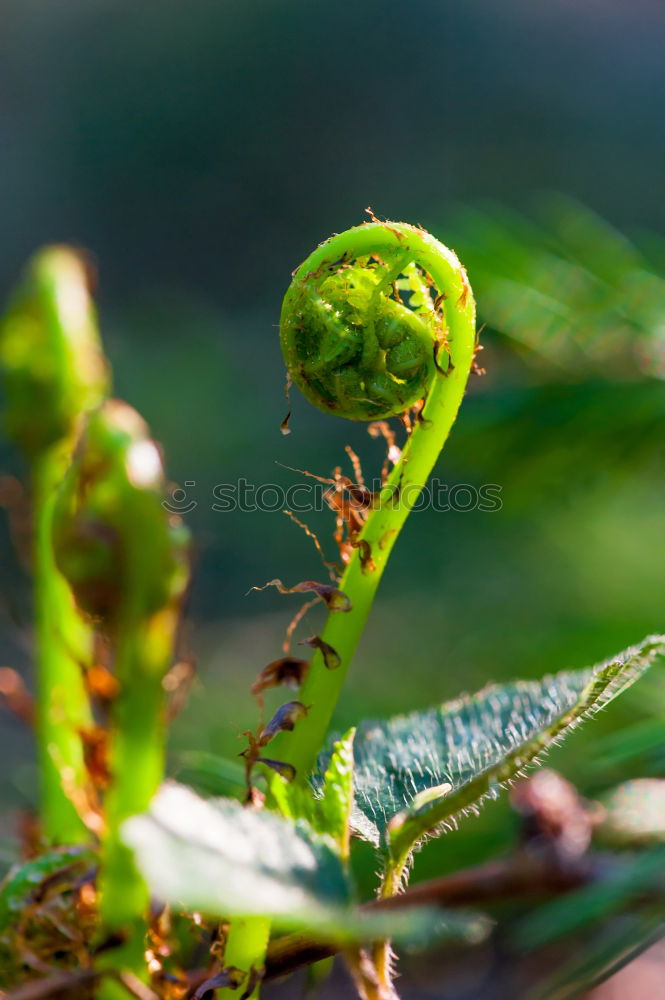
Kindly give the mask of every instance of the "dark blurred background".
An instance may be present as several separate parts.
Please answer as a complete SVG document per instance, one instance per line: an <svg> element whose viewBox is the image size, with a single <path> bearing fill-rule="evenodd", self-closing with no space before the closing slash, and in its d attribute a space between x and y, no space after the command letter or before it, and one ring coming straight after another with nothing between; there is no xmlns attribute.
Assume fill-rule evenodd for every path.
<svg viewBox="0 0 665 1000"><path fill-rule="evenodd" d="M294 397L291 436L278 432L286 409L277 328L281 298L295 266L327 235L363 221L368 204L379 216L420 223L454 247L467 266L478 299L487 374L473 383L436 474L446 483L498 484L503 504L501 512L415 513L397 547L337 715L338 724L423 707L488 682L594 663L664 625L663 442L665 393L663 49L665 12L659 0L549 0L482 0L464 5L432 0L314 3L310 0L4 0L0 14L0 285L5 296L28 255L43 242L68 241L87 247L97 260L102 333L115 370L115 390L144 413L165 450L170 475L197 505L186 517L197 539L197 568L184 643L198 658L200 678L173 734L174 767L183 748L237 754L239 732L257 721L248 688L257 671L276 656L295 600L247 590L277 576L294 583L323 573L311 542L279 512L212 512L215 483L299 481L277 462L328 475L352 442L372 476L382 461L382 447L360 428L324 416ZM655 674L550 758L590 794L624 776L662 772L662 750L617 762L610 733L621 724L641 724L664 713L665 690ZM501 850L513 833L506 805L493 804L459 831L417 857L417 876ZM11 666L29 664L29 583L2 528L3 656ZM5 715L0 721L2 832L11 839L15 809L35 795L30 737ZM328 543L333 517L316 513L308 521ZM2 444L3 471L21 473L18 457Z"/></svg>

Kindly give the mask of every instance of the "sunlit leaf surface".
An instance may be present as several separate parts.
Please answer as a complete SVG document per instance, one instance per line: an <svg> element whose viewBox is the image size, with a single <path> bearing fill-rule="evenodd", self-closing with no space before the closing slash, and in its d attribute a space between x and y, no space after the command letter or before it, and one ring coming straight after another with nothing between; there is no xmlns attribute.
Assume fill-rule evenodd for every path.
<svg viewBox="0 0 665 1000"><path fill-rule="evenodd" d="M501 786L586 717L600 709L645 671L657 655L665 650L665 637L654 636L595 667L574 671L566 671L538 681L521 681L504 685L492 685L470 697L464 697L428 711L397 717L385 722L364 722L358 727L354 747L356 765L353 825L359 835L377 845L389 839L391 852L399 854L437 826L451 822L465 810L499 794Z"/></svg>
<svg viewBox="0 0 665 1000"><path fill-rule="evenodd" d="M435 940L478 941L489 929L488 921L477 915L447 913L435 907L420 907L397 913L363 913L353 906L351 886L335 846L329 838L316 835L305 822L296 825L268 811L244 808L233 800L203 800L185 786L170 783L163 786L147 814L132 818L124 826L125 841L135 850L139 866L155 895L161 900L215 917L268 916L282 928L304 928L335 940L369 940L389 936L418 949Z"/></svg>
<svg viewBox="0 0 665 1000"><path fill-rule="evenodd" d="M214 915L247 916L251 915L280 916L298 914L322 921L328 909L344 906L350 902L349 887L337 854L330 845L303 826L296 826L269 812L243 808L240 803L228 799L204 800L183 786L168 783L160 790L147 814L130 819L124 827L125 840L136 852L140 866L152 889L161 899Z"/></svg>

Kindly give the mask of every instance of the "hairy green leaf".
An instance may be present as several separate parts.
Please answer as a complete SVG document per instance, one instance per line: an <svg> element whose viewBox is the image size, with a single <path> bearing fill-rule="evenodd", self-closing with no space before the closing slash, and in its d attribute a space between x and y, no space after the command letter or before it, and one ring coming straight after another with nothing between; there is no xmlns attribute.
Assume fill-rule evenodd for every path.
<svg viewBox="0 0 665 1000"><path fill-rule="evenodd" d="M351 728L334 746L330 762L324 776L320 803L322 820L325 828L339 846L343 858L347 858L349 854L350 824L353 805L354 784L353 780L354 770L353 746L355 735L355 728Z"/></svg>
<svg viewBox="0 0 665 1000"><path fill-rule="evenodd" d="M329 835L335 842L343 859L348 859L353 799L353 771L354 767L353 746L356 729L352 728L334 744L323 780L313 788L296 782L288 782L276 773L269 776L270 790L276 806L283 816L295 822L301 819L306 820L316 832Z"/></svg>
<svg viewBox="0 0 665 1000"><path fill-rule="evenodd" d="M394 718L386 722L365 722L359 727L355 741L355 803L352 821L356 833L378 846L383 843L395 859L406 854L419 839L485 800L497 796L502 786L586 717L599 710L635 680L665 648L665 637L653 636L593 668L563 672L539 681L523 681L488 687L471 697L464 697L428 711ZM320 764L322 770L330 756L323 755Z"/></svg>

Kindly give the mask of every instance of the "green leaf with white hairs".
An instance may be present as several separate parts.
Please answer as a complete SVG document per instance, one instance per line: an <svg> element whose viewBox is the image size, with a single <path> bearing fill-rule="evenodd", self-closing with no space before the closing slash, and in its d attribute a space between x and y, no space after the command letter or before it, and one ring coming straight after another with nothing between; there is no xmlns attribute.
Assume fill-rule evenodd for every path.
<svg viewBox="0 0 665 1000"><path fill-rule="evenodd" d="M271 795L278 811L293 822L305 819L317 833L329 835L336 844L342 858L348 860L353 804L353 772L354 768L353 747L356 728L352 728L334 744L323 779L314 788L295 782L289 782L274 772L267 775Z"/></svg>
<svg viewBox="0 0 665 1000"><path fill-rule="evenodd" d="M323 827L337 843L343 858L349 858L350 829L354 792L354 760L353 745L356 731L353 727L334 745L331 759L324 776L320 804Z"/></svg>
<svg viewBox="0 0 665 1000"><path fill-rule="evenodd" d="M341 942L366 941L392 936L414 947L424 947L432 940L453 939L472 943L482 938L490 926L485 917L446 913L435 907L420 907L398 913L387 912L365 913L355 908L350 880L332 839L315 833L304 820L295 824L271 812L244 807L231 799L203 800L187 787L167 782L155 798L148 812L128 820L122 829L125 842L134 850L138 866L155 896L165 902L216 917L270 917L279 928L307 929L322 938Z"/></svg>
<svg viewBox="0 0 665 1000"><path fill-rule="evenodd" d="M388 721L361 723L355 738L355 802L352 822L356 834L385 849L395 862L405 858L419 840L441 827L454 824L458 817L489 798L496 798L502 787L583 720L602 708L640 676L665 649L664 636L653 636L595 667L564 672L539 680L489 686L473 696L461 698L427 711L394 718ZM320 762L321 770L327 765L328 755L324 754Z"/></svg>

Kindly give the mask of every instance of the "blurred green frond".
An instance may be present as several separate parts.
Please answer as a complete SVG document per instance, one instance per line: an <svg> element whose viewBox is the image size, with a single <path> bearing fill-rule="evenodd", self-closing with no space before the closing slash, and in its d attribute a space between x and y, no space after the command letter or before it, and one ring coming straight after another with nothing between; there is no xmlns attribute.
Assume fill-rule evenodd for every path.
<svg viewBox="0 0 665 1000"><path fill-rule="evenodd" d="M488 350L480 359L489 374L466 410L449 455L464 468L473 454L476 472L480 451L484 474L511 487L511 510L520 509L547 491L573 493L593 479L621 480L646 468L657 475L665 456L665 269L665 251L656 237L641 236L644 251L583 205L558 195L542 199L531 219L500 205L462 209L452 225L455 246L467 266L478 302L480 320L490 328L481 338Z"/></svg>
<svg viewBox="0 0 665 1000"><path fill-rule="evenodd" d="M530 989L525 1000L574 1000L630 963L662 936L664 923L662 905L643 906L636 912L625 913L608 922L604 922L593 928L593 934L575 935L575 944L571 940L567 958L557 964L556 972L549 974Z"/></svg>
<svg viewBox="0 0 665 1000"><path fill-rule="evenodd" d="M662 892L665 888L662 878L665 862L665 847L661 846L635 856L630 862L619 864L602 879L533 910L518 924L513 933L515 942L522 948L530 950L542 947L559 938L577 931L592 923L606 919L611 915L619 912L644 892L658 886Z"/></svg>
<svg viewBox="0 0 665 1000"><path fill-rule="evenodd" d="M451 444L451 458L457 468L471 476L477 473L479 461L485 478L510 488L509 507L514 514L531 505L535 496L569 494L588 488L590 482L619 483L645 472L651 477L660 475L665 457L665 384L651 380L618 384L595 379L577 384L555 382L538 386L516 385L477 395Z"/></svg>
<svg viewBox="0 0 665 1000"><path fill-rule="evenodd" d="M532 361L550 366L568 379L583 379L594 375L622 382L646 375L661 379L665 376L665 281L650 261L633 243L585 206L562 196L551 196L542 201L533 221L501 206L463 209L458 220L455 244L469 272L480 307L480 318L496 331L512 340Z"/></svg>
<svg viewBox="0 0 665 1000"><path fill-rule="evenodd" d="M595 777L600 776L606 780L615 774L621 774L626 765L630 765L632 772L656 776L665 772L665 723L661 717L644 719L634 724L607 734L596 744L594 758L589 763L591 774Z"/></svg>

